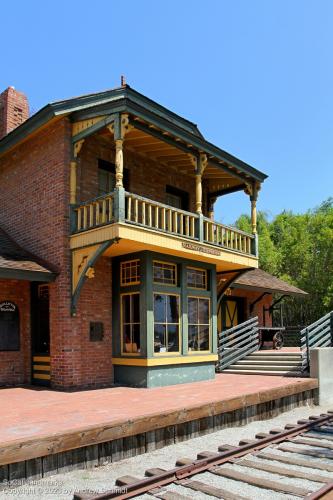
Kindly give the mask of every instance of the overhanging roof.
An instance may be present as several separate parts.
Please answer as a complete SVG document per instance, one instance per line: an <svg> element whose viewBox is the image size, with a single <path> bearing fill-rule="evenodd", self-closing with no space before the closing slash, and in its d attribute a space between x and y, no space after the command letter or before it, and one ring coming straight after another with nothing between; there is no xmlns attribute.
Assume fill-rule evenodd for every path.
<svg viewBox="0 0 333 500"><path fill-rule="evenodd" d="M247 289L264 292L273 293L295 296L306 296L308 293L276 277L260 269L253 269L243 274L234 281L230 286L230 288Z"/></svg>
<svg viewBox="0 0 333 500"><path fill-rule="evenodd" d="M15 241L11 239L7 233L0 228L0 279L15 279L33 281L38 281L49 282L55 279L57 273L35 256L18 245Z"/></svg>
<svg viewBox="0 0 333 500"><path fill-rule="evenodd" d="M0 156L12 148L51 121L69 115L72 121L84 120L93 117L116 113L128 113L156 126L178 138L195 150L202 152L219 161L224 162L253 181L263 182L267 177L267 175L207 141L204 138L195 124L174 113L126 85L123 87L55 102L47 105L10 133L0 140Z"/></svg>

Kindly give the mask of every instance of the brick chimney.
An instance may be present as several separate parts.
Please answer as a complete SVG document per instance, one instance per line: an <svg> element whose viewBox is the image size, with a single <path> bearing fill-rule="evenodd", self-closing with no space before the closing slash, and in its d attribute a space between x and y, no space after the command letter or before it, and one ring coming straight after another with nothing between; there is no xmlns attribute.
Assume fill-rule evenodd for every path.
<svg viewBox="0 0 333 500"><path fill-rule="evenodd" d="M0 139L2 138L29 118L29 106L27 98L23 93L19 92L12 86L6 89L0 96Z"/></svg>

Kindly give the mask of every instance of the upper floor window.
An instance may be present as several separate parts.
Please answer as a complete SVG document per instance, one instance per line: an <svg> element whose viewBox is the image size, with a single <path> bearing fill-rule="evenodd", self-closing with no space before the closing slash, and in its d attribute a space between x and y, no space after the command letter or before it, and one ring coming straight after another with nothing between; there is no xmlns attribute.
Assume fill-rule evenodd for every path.
<svg viewBox="0 0 333 500"><path fill-rule="evenodd" d="M186 275L187 285L190 289L191 288L206 290L207 288L207 270L189 267L186 270Z"/></svg>
<svg viewBox="0 0 333 500"><path fill-rule="evenodd" d="M172 186L167 185L166 188L166 204L173 207L178 208L182 210L188 211L189 209L189 196L187 192L179 189Z"/></svg>
<svg viewBox="0 0 333 500"><path fill-rule="evenodd" d="M176 264L157 261L153 261L153 282L158 284L171 285L176 286L177 282L177 268Z"/></svg>
<svg viewBox="0 0 333 500"><path fill-rule="evenodd" d="M112 163L104 160L98 159L98 196L102 196L114 190L115 186L115 165Z"/></svg>
<svg viewBox="0 0 333 500"><path fill-rule="evenodd" d="M116 179L115 178L115 173L116 171L114 163L105 160L99 159L98 162L98 196L102 196L113 191L115 188ZM125 190L129 190L129 172L127 168L125 168L124 171L123 183Z"/></svg>
<svg viewBox="0 0 333 500"><path fill-rule="evenodd" d="M140 283L140 259L130 260L132 261L121 262L120 267L121 286L135 285Z"/></svg>

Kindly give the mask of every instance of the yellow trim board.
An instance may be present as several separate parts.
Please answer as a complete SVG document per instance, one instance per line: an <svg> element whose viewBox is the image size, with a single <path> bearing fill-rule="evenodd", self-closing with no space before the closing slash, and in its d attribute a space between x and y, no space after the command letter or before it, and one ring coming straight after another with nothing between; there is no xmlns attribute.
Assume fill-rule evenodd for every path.
<svg viewBox="0 0 333 500"><path fill-rule="evenodd" d="M191 356L173 357L169 357L149 358L141 359L135 358L113 358L111 362L115 365L138 366L147 366L145 367L154 366L170 365L183 364L191 364L205 362L214 362L218 360L218 354L198 355L191 355Z"/></svg>
<svg viewBox="0 0 333 500"><path fill-rule="evenodd" d="M50 366L48 365L33 365L33 370L40 371L50 371Z"/></svg>
<svg viewBox="0 0 333 500"><path fill-rule="evenodd" d="M50 375L46 374L34 373L33 375L33 379L49 380L51 379Z"/></svg>
<svg viewBox="0 0 333 500"><path fill-rule="evenodd" d="M206 243L189 240L184 237L178 236L171 234L167 234L125 223L116 223L88 230L81 233L75 234L70 237L70 248L73 250L87 246L95 245L114 238L120 238L118 244L111 247L105 252L104 256L112 256L121 255L135 251L148 250L162 252L165 254L173 255L218 265L218 270L222 270L247 267L258 268L258 258L238 252L234 250L221 248ZM184 247L183 244L189 244L190 248ZM217 252L217 255L211 254L212 251Z"/></svg>
<svg viewBox="0 0 333 500"><path fill-rule="evenodd" d="M36 362L42 362L40 361L47 363L45 362L50 362L50 356L33 356L33 361Z"/></svg>

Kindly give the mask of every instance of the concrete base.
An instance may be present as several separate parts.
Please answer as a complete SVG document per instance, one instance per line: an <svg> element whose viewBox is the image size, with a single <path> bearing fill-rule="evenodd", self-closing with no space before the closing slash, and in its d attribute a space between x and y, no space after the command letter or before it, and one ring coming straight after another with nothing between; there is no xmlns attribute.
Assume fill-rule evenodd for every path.
<svg viewBox="0 0 333 500"><path fill-rule="evenodd" d="M195 363L197 364L171 365L150 367L128 366L114 366L114 373L115 383L135 387L142 387L147 388L168 386L172 385L197 382L205 380L211 380L215 378L215 363Z"/></svg>
<svg viewBox="0 0 333 500"><path fill-rule="evenodd" d="M333 347L325 347L323 348L316 348L310 349L310 378L318 378L319 386L318 399L317 404L322 405L328 405L333 404Z"/></svg>

